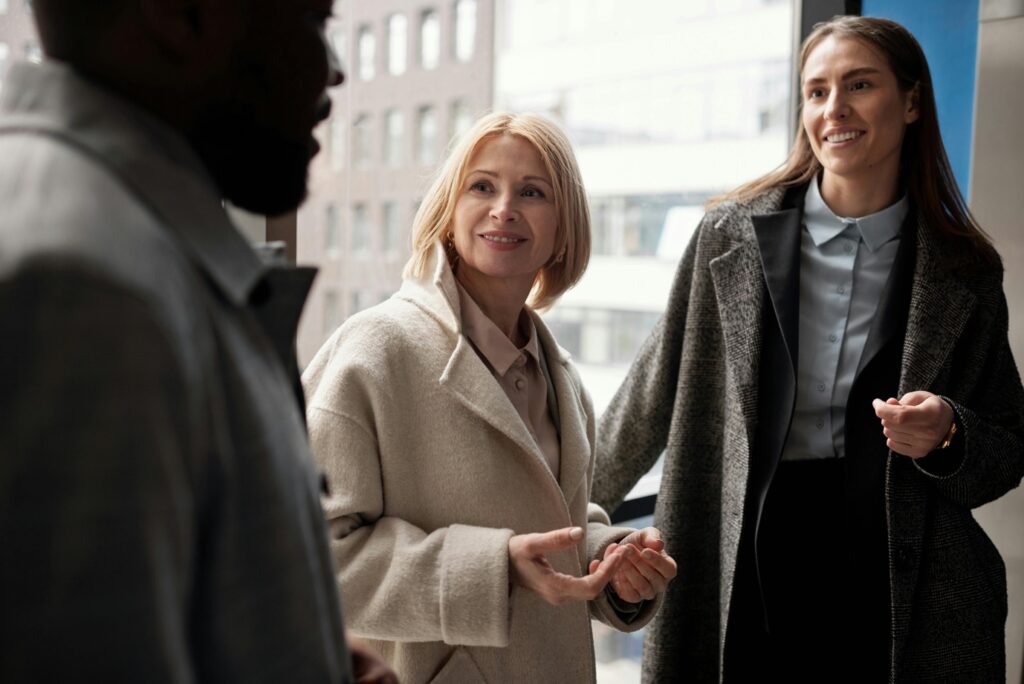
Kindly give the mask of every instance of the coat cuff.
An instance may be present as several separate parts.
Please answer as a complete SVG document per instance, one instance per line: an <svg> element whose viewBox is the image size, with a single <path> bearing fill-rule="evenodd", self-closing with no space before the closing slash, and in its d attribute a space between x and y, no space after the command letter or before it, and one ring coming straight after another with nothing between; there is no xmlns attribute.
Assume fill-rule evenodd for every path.
<svg viewBox="0 0 1024 684"><path fill-rule="evenodd" d="M440 617L442 637L445 643L453 645L504 647L508 645L510 637L510 596L508 543L513 534L512 530L459 525L448 526L441 556Z"/></svg>

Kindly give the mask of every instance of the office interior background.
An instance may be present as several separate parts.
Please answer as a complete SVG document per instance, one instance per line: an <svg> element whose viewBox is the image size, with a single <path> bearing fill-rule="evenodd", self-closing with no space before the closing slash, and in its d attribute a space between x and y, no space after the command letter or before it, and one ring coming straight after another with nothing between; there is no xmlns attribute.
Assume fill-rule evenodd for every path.
<svg viewBox="0 0 1024 684"><path fill-rule="evenodd" d="M311 168L311 195L297 215L267 218L234 212L240 226L255 241L283 239L293 260L321 269L300 326L298 352L303 365L345 318L390 296L400 285L402 268L410 253L410 225L419 201L451 142L481 114L494 109L543 112L563 124L575 145L589 195L595 251L586 277L544 316L562 345L571 352L599 411L608 403L640 345L661 314L677 261L699 221L705 200L777 166L785 158L796 120L795 54L813 23L843 12L892 18L908 26L922 42L933 71L943 134L959 183L982 226L990 233L1005 262L1013 354L1024 364L1024 236L1016 229L1024 212L1024 139L1011 133L1014 113L1024 110L1024 0L643 0L337 0L327 36L347 70L347 84L333 92L333 115L317 131L323 150ZM1007 625L1008 682L1024 682L1024 488L975 512L1007 561L1011 611ZM7 67L16 59L41 60L27 0L0 0L0 90ZM600 682L638 682L642 634L616 634L594 623ZM661 471L658 465L634 490L630 515L649 516Z"/></svg>

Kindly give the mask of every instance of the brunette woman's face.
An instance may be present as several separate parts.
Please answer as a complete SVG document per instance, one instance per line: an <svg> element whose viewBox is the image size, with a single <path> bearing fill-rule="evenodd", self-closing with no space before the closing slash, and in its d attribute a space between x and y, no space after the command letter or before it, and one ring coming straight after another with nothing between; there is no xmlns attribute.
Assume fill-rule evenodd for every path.
<svg viewBox="0 0 1024 684"><path fill-rule="evenodd" d="M898 182L900 155L906 127L918 118L916 90L902 91L896 77L885 58L875 50L859 40L831 35L822 40L808 55L802 73L802 123L814 154L823 167L827 181L864 182Z"/></svg>

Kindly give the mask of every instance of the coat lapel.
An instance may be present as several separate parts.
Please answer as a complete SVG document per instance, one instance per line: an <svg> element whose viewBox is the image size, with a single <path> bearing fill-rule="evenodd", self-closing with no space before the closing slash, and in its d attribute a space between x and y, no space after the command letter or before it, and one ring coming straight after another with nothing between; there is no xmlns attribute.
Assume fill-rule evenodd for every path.
<svg viewBox="0 0 1024 684"><path fill-rule="evenodd" d="M460 334L457 338L456 346L443 373L439 379L440 385L449 391L469 410L490 426L507 437L529 455L545 472L550 472L536 442L516 410L497 382L466 338Z"/></svg>
<svg viewBox="0 0 1024 684"><path fill-rule="evenodd" d="M794 378L797 365L799 329L800 245L802 211L798 208L789 208L766 214L752 216L764 275L774 312L782 333L789 356Z"/></svg>
<svg viewBox="0 0 1024 684"><path fill-rule="evenodd" d="M748 442L752 444L754 431L757 421L757 399L756 394L762 322L763 278L757 255L757 245L751 242L743 242L709 263L717 301L728 372L734 379L739 390L739 404L747 430Z"/></svg>
<svg viewBox="0 0 1024 684"><path fill-rule="evenodd" d="M912 213L903 225L902 234L893 265L882 292L877 311L873 319L855 374L855 379L859 377L864 368L871 362L894 337L904 332L909 288L911 287L916 259L916 227Z"/></svg>
<svg viewBox="0 0 1024 684"><path fill-rule="evenodd" d="M533 318L544 355L545 354L556 401L559 420L560 454L560 469L558 481L567 501L571 501L580 484L588 476L593 458L593 446L587 420L593 414L585 409L583 400L568 366L569 357L557 344L550 332L535 313Z"/></svg>
<svg viewBox="0 0 1024 684"><path fill-rule="evenodd" d="M919 219L917 234L916 259L904 350L900 386L900 393L922 389L934 391L933 384L974 311L976 298L947 265L940 262L936 238Z"/></svg>

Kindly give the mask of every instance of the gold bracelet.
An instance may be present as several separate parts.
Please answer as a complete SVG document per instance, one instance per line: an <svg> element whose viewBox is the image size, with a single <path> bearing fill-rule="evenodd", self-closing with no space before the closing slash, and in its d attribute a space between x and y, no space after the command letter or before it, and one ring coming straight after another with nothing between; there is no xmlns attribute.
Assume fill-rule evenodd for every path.
<svg viewBox="0 0 1024 684"><path fill-rule="evenodd" d="M949 447L953 440L953 439L957 432L957 425L955 419L954 419L950 426L950 427L942 441L937 448L939 450L945 449Z"/></svg>

